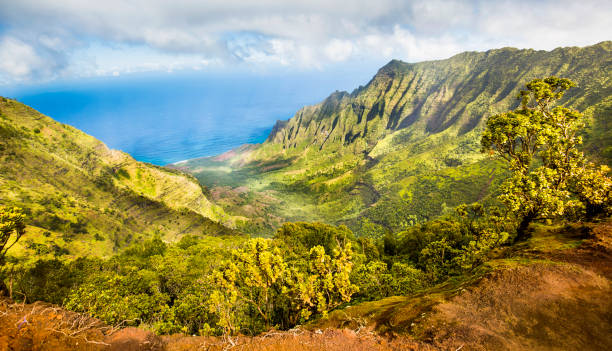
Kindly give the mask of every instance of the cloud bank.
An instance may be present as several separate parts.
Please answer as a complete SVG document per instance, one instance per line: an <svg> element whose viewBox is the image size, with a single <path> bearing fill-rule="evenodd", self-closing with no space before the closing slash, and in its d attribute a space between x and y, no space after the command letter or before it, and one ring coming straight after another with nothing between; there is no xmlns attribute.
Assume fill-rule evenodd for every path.
<svg viewBox="0 0 612 351"><path fill-rule="evenodd" d="M369 60L380 61L394 58L410 61L442 58L467 50L481 50L505 46L514 46L522 48L550 49L561 46L586 45L612 39L612 1L551 1L519 0L510 1L372 0L333 1L329 0L289 1L285 0L172 0L115 0L95 1L73 0L0 0L0 81L4 83L48 80L56 78L107 75L146 71L169 71L181 69L206 69L212 67L287 67L300 70L324 67L331 64Z"/></svg>

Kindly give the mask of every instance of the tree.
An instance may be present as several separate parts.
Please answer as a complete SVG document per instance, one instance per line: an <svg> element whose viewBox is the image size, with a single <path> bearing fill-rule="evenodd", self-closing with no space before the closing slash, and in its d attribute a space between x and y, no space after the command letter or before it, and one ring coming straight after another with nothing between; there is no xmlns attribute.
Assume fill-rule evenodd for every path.
<svg viewBox="0 0 612 351"><path fill-rule="evenodd" d="M215 314L218 318L217 325L223 329L223 334L227 336L234 334L240 329L241 320L238 313L241 309L238 290L235 284L236 280L236 268L230 263L228 263L211 274L211 283L215 288L211 293L207 303L209 313Z"/></svg>
<svg viewBox="0 0 612 351"><path fill-rule="evenodd" d="M333 250L332 255L327 255L322 246L315 246L310 251L309 270L306 275L299 275L294 281L294 285L287 291L298 300L297 307L300 312L300 316L304 319L308 319L312 314L319 314L326 316L329 311L337 307L344 302L349 302L353 294L358 291L358 287L350 282L350 277L353 266L351 244L347 243L339 248Z"/></svg>
<svg viewBox="0 0 612 351"><path fill-rule="evenodd" d="M275 291L280 292L283 276L286 269L286 265L282 256L278 248L268 248L268 240L259 238L248 241L243 250L234 253L234 258L235 266L238 270L236 276L241 287L240 294L245 300L253 306L259 315L264 321L266 330L271 326L271 318L274 306L273 301Z"/></svg>
<svg viewBox="0 0 612 351"><path fill-rule="evenodd" d="M366 264L359 265L355 270L353 274L353 280L359 288L359 295L369 299L378 300L392 295L391 285L393 278L389 271L386 263L381 261L371 261Z"/></svg>
<svg viewBox="0 0 612 351"><path fill-rule="evenodd" d="M425 285L426 277L422 271L409 264L398 262L393 263L391 269L389 269L387 263L380 261L371 261L366 264L359 265L353 272L352 279L359 288L359 298L369 300L379 300L386 297L411 294Z"/></svg>
<svg viewBox="0 0 612 351"><path fill-rule="evenodd" d="M249 240L242 249L234 251L231 261L227 262L223 267L212 274L214 284L217 288L213 292L209 303L211 312L219 314L220 324L224 329L226 334L231 334L238 330L239 325L242 321L240 317L241 311L234 309L237 303L253 309L258 318L252 318L250 330L255 331L259 320L263 322L263 326L266 330L271 326L273 313L275 305L274 300L276 296L282 289L286 265L279 249L268 247L269 240L259 238Z"/></svg>
<svg viewBox="0 0 612 351"><path fill-rule="evenodd" d="M346 242L354 240L354 235L350 229L343 225L335 226L317 222L312 223L300 222L286 222L277 231L274 238L287 252L288 256L297 257L303 257L308 256L311 249L316 246L322 246L325 251L329 253L338 248Z"/></svg>
<svg viewBox="0 0 612 351"><path fill-rule="evenodd" d="M106 323L114 325L120 324L135 325L153 321L158 314L170 303L170 297L166 294L161 292L160 283L157 274L150 270L133 267L126 267L124 272L101 271L91 275L85 282L74 288L65 300L66 308L78 312L85 312L102 320Z"/></svg>
<svg viewBox="0 0 612 351"><path fill-rule="evenodd" d="M350 276L353 267L350 243L345 244L337 243L338 248L332 250L332 254L328 255L322 245L310 249L303 265L300 260L286 261L279 248L270 246L273 241L262 239L251 239L240 249L234 251L233 256L210 275L211 284L213 288L207 303L208 311L216 315L218 319L216 323L225 335L231 335L245 329L254 333L274 327L292 327L301 320L305 321L315 314L326 315L330 310L351 299L352 294L358 290L357 286L351 283Z"/></svg>
<svg viewBox="0 0 612 351"><path fill-rule="evenodd" d="M25 215L21 209L17 207L0 207L0 267L4 262L4 258L8 250L18 242L21 237L25 234Z"/></svg>
<svg viewBox="0 0 612 351"><path fill-rule="evenodd" d="M593 163L589 163L582 169L576 172L575 181L572 185L573 190L584 205L587 218L591 218L601 214L606 215L610 215L612 211L612 179L606 175L610 172L609 167L605 166L596 167Z"/></svg>
<svg viewBox="0 0 612 351"><path fill-rule="evenodd" d="M515 242L529 238L528 227L533 221L541 219L551 219L568 213L577 211L592 199L595 206L601 203L601 196L590 197L587 193L596 193L587 189L594 182L580 179L592 177L592 164L586 162L584 155L577 147L583 143L579 132L584 127L583 115L579 112L557 104L568 89L576 85L566 78L550 77L544 79L536 79L526 84L526 89L519 92L521 102L516 110L492 116L488 119L481 140L482 150L507 161L513 175L501 185L502 193L499 198L517 218L517 224ZM581 197L577 193L582 190L585 194ZM582 182L582 187L575 185Z"/></svg>
<svg viewBox="0 0 612 351"><path fill-rule="evenodd" d="M452 258L457 255L459 250L455 249L445 237L440 240L431 242L420 252L420 263L428 274L430 279L436 280L447 275L452 267Z"/></svg>

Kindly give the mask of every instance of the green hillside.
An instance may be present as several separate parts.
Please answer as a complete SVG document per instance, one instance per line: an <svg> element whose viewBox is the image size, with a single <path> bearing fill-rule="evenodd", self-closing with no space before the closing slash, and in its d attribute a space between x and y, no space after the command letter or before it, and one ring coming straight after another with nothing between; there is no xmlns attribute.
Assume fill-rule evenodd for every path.
<svg viewBox="0 0 612 351"><path fill-rule="evenodd" d="M74 128L57 122L14 100L0 98L0 204L15 205L25 208L29 219L28 237L13 254L35 253L39 255L78 254L108 255L131 242L147 237L158 235L167 240L173 240L185 234L220 234L233 232L217 222L232 225L232 219L219 207L210 202L205 195L206 190L193 177L181 172L138 162L125 153L107 148L102 142Z"/></svg>
<svg viewBox="0 0 612 351"><path fill-rule="evenodd" d="M566 77L579 84L564 97L562 103L585 112L589 120L585 145L591 156L609 164L612 160L610 125L612 118L612 41L582 48L573 47L542 51L506 48L481 52L466 52L447 59L410 64L395 60L380 69L368 84L351 92L335 92L318 105L303 107L289 121L278 121L266 142L260 145L243 147L215 158L198 159L173 165L193 174L204 184L211 187L213 199L229 212L245 217L237 223L247 232L268 234L284 220L319 220L332 223L345 223L360 234L379 235L388 230L397 231L417 222L430 220L464 202L489 201L505 169L480 152L480 136L487 116L516 107L518 89L533 78L551 75Z"/></svg>

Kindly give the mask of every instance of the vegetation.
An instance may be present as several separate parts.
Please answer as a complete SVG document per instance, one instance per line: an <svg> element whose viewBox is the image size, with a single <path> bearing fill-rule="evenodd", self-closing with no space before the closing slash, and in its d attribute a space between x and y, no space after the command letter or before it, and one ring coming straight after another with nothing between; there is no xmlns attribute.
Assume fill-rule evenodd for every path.
<svg viewBox="0 0 612 351"><path fill-rule="evenodd" d="M167 244L157 238L133 245L109 259L83 258L75 260L55 259L39 259L32 263L17 264L10 272L5 272L6 279L16 281L15 292L32 300L44 300L64 304L67 308L89 314L111 324L132 325L147 325L160 333L180 332L205 335L232 335L238 333L256 334L272 327L286 329L315 318L324 317L332 310L354 299L366 301L421 291L452 276L469 272L485 261L489 252L507 239L503 220L491 210L487 216L482 206L461 206L455 216L415 226L404 232L379 238L356 238L348 228L316 223L285 223L272 239L233 237L221 238L186 236L175 244Z"/></svg>
<svg viewBox="0 0 612 351"><path fill-rule="evenodd" d="M8 293L8 295L12 297L12 283L7 287L3 279L1 274L6 268L4 267L6 255L9 249L15 245L26 232L25 216L20 208L14 207L0 207L0 296Z"/></svg>
<svg viewBox="0 0 612 351"><path fill-rule="evenodd" d="M612 180L605 175L607 168L595 168L594 164L586 161L583 153L577 147L582 144L582 138L578 134L584 126L583 116L580 112L561 106L554 106L575 83L567 79L549 77L545 79L536 79L526 84L527 89L520 92L521 104L519 108L511 112L494 115L488 119L482 138L483 152L490 152L507 161L513 175L500 186L501 194L500 199L517 218L518 224L516 241L525 240L528 234L527 229L534 220L558 218L564 216L592 217L606 212L612 199Z"/></svg>
<svg viewBox="0 0 612 351"><path fill-rule="evenodd" d="M396 236L388 236L377 239L357 238L344 226L336 227L319 223L287 223L280 228L273 239L246 239L242 237L219 238L187 236L171 246L156 238L133 245L109 259L81 258L74 260L58 258L41 258L16 264L3 273L6 279L16 282L14 292L31 300L45 300L62 304L76 311L85 312L112 324L145 324L162 333L180 332L206 334L258 333L273 327L287 329L313 318L322 316L352 299L371 300L394 295L412 293L478 264L489 250L505 238L488 234L481 218L482 207L462 207L455 219L418 226Z"/></svg>
<svg viewBox="0 0 612 351"><path fill-rule="evenodd" d="M535 223L543 221L590 220L612 214L612 183L607 166L598 166L582 152L582 131L590 116L567 106L602 103L600 92L609 88L602 79L593 90L571 91L574 81L553 76L529 81L521 92L519 106L509 103L516 84L512 79L526 74L503 66L489 67L500 62L530 62L526 69L528 77L551 65L531 62L537 58L556 59L560 52L540 53L505 49L491 52L462 54L445 61L409 65L395 61L384 67L368 85L350 94L338 92L318 106L303 109L294 120L278 125L264 145L227 155L228 161L203 160L187 163L187 167L227 165L210 191L183 173L141 164L66 126L54 123L13 101L3 100L0 120L2 169L0 187L6 203L29 206L0 208L0 259L19 240L0 271L0 281L10 286L10 295L16 299L49 301L116 326L143 326L161 334L253 335L272 329L287 330L304 323L325 323L350 304L376 301L362 306L400 305L413 313L431 310L437 299L447 298L497 265L516 265L516 260L534 260L532 256L516 257L512 251L526 246L541 264L552 247L575 248L584 237L569 240L548 236L529 241ZM586 49L563 49L585 63L600 51L610 52L610 42ZM204 216L211 213L218 219L262 235L253 237L241 235ZM582 71L563 69L583 79L596 77L603 73L587 68ZM417 317L411 315L402 326L421 337L427 332L410 329ZM59 165L62 174L56 175L41 163ZM416 296L419 306L407 306L406 295ZM212 172L197 173L200 180L212 179ZM224 206L224 211L209 202L206 194ZM421 88L412 86L414 81L423 81ZM27 227L29 236L19 241Z"/></svg>
<svg viewBox="0 0 612 351"><path fill-rule="evenodd" d="M303 242L303 249L296 251L279 239L212 238L187 236L171 246L156 238L131 246L121 253L108 259L82 258L75 260L40 259L31 264L18 265L10 272L5 273L17 282L15 291L31 300L45 300L65 305L69 309L87 313L111 324L139 325L145 323L161 333L183 332L193 334L215 334L258 333L274 326L287 329L314 316L324 315L341 304L349 301L358 288L349 279L353 266L351 243L347 241L329 252L319 245L310 247L307 241ZM323 227L329 231L334 229L322 224L308 224L309 228ZM337 229L336 238L346 233L344 228ZM298 229L295 240L300 240ZM284 237L292 234L285 230Z"/></svg>
<svg viewBox="0 0 612 351"><path fill-rule="evenodd" d="M584 48L561 48L548 52L507 48L482 52L463 53L445 60L409 64L395 60L380 69L368 84L350 93L336 92L319 104L301 109L289 120L278 123L266 142L261 145L241 148L215 159L207 158L188 161L174 166L192 173L204 184L210 185L214 200L228 212L245 217L239 226L243 231L258 235L271 235L285 221L317 221L346 225L359 236L373 230L379 233L402 231L412 224L425 222L450 213L460 204L479 202L487 205L496 203L500 184L510 174L505 164L480 152L480 140L488 117L520 109L516 96L523 85L533 79L553 75L566 77L577 83L575 87L554 101L565 108L583 111L585 127L575 136L584 138L586 155L610 167L609 138L611 84L608 78L612 73L611 57L612 43L608 41Z"/></svg>
<svg viewBox="0 0 612 351"><path fill-rule="evenodd" d="M69 126L58 123L26 106L13 100L0 97L0 205L23 208L28 220L28 240L22 240L12 248L14 255L27 259L43 253L51 257L57 254L74 256L86 255L107 256L134 242L160 234L166 240L174 240L184 234L217 234L232 233L232 230L218 223L232 224L231 218L206 198L200 185L193 177L181 172L138 162L122 152L108 149L103 143Z"/></svg>
<svg viewBox="0 0 612 351"><path fill-rule="evenodd" d="M21 209L14 207L10 208L4 207L0 207L0 266L4 264L4 259L8 250L18 242L21 237L25 234L25 216Z"/></svg>

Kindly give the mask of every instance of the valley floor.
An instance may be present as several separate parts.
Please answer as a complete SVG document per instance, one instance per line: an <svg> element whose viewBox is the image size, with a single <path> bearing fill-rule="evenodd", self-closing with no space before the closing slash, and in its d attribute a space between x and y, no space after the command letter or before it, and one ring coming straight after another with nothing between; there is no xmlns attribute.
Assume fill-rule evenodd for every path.
<svg viewBox="0 0 612 351"><path fill-rule="evenodd" d="M294 330L281 332L273 331L254 337L241 336L230 339L216 337L158 336L144 329L109 327L94 319L46 303L21 304L0 300L0 350L218 350L500 350L612 350L612 220L602 223L552 227L536 226L534 236L528 242L499 250L493 259L472 275L448 282L415 296L390 298L358 304L332 313L328 318Z"/></svg>

